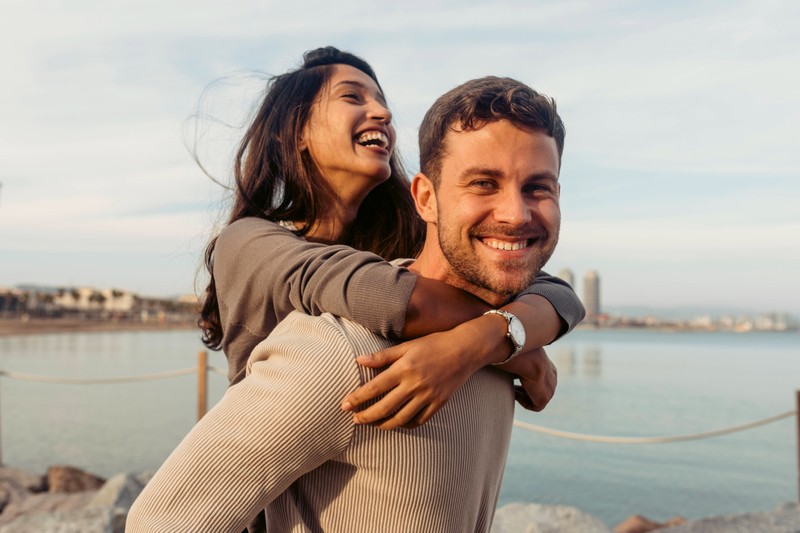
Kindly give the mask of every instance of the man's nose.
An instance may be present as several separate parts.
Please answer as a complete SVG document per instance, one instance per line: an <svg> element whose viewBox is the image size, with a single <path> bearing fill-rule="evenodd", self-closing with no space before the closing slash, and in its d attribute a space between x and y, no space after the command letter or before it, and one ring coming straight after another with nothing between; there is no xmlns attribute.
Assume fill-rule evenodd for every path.
<svg viewBox="0 0 800 533"><path fill-rule="evenodd" d="M494 208L494 217L496 221L516 226L520 226L526 224L532 220L532 209L522 192L517 190L506 190L503 194L498 195L496 204Z"/></svg>

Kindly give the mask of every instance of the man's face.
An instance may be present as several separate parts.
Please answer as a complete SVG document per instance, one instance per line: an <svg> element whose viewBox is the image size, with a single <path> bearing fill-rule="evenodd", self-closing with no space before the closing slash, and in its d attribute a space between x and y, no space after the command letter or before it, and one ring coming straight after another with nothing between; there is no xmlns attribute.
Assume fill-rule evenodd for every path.
<svg viewBox="0 0 800 533"><path fill-rule="evenodd" d="M436 223L440 248L449 266L449 283L468 290L490 303L500 303L531 285L538 272L550 257L557 243L560 228L559 185L559 159L555 140L542 131L520 129L507 120L501 120L471 131L450 131L445 138L445 150L436 197Z"/></svg>

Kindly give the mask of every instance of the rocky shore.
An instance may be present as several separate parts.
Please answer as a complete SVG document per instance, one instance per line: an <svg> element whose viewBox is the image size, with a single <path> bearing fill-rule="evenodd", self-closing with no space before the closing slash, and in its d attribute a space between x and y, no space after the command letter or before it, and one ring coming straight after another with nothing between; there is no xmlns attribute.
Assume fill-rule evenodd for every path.
<svg viewBox="0 0 800 533"><path fill-rule="evenodd" d="M151 473L119 474L107 480L76 468L65 466L51 466L43 476L18 469L0 466L0 533L123 533L128 510L151 476ZM785 503L770 511L707 518L689 521L677 517L662 523L637 515L631 517L612 530L598 519L573 507L515 503L498 508L491 533L613 533L644 533L655 530L673 533L800 533L800 503Z"/></svg>

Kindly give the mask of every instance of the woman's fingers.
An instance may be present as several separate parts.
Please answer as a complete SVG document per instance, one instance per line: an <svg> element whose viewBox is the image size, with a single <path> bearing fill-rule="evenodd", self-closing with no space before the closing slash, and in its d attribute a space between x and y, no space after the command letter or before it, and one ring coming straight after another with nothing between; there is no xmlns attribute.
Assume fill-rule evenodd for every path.
<svg viewBox="0 0 800 533"><path fill-rule="evenodd" d="M400 426L413 416L420 407L416 407L412 412L413 405L417 405L417 402L409 402L409 395L398 387L395 387L380 400L374 404L354 414L353 419L355 423L362 424L373 424L382 429L393 429Z"/></svg>
<svg viewBox="0 0 800 533"><path fill-rule="evenodd" d="M396 387L399 383L399 381L393 372L386 371L378 375L347 396L342 402L341 407L344 411L349 411L353 410L364 403L374 399Z"/></svg>
<svg viewBox="0 0 800 533"><path fill-rule="evenodd" d="M355 360L360 364L367 367L376 368L387 366L398 360L405 354L407 346L403 344L374 353L362 355Z"/></svg>

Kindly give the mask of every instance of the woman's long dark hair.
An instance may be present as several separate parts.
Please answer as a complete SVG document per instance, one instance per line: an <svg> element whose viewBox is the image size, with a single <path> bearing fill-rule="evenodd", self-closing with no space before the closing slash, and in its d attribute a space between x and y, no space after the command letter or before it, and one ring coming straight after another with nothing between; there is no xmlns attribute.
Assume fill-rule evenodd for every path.
<svg viewBox="0 0 800 533"><path fill-rule="evenodd" d="M296 233L303 236L324 213L322 207L334 193L307 153L299 148L300 140L318 94L330 78L334 65L343 64L358 68L380 85L372 68L361 58L330 46L306 52L302 67L271 79L268 83L264 99L252 123L242 139L234 164L235 198L228 224L245 217L256 217L272 221L304 221L304 227ZM368 250L389 260L399 257L413 257L418 253L422 240L424 228L416 212L409 190L409 182L395 150L390 159L391 176L368 194L362 203L345 244L361 250ZM202 340L211 349L220 350L223 335L213 270L214 253L217 236L206 245L205 265L210 275L210 281L205 291L198 323L203 333Z"/></svg>

